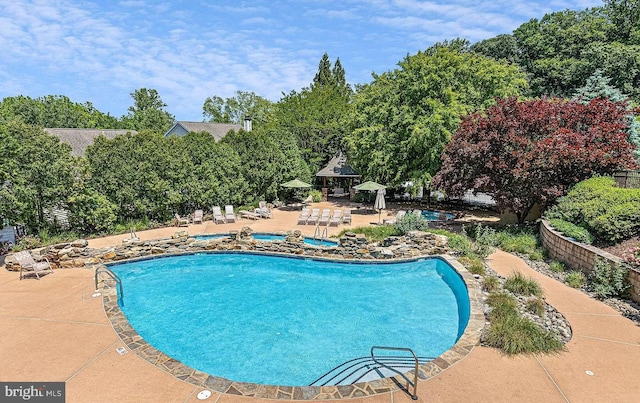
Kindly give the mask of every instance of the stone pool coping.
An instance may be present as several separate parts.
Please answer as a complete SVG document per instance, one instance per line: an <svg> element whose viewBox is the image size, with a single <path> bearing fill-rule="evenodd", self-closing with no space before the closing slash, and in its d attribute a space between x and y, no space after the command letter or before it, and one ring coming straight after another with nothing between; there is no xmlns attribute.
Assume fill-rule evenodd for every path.
<svg viewBox="0 0 640 403"><path fill-rule="evenodd" d="M332 386L276 386L234 381L196 370L161 352L144 340L129 323L118 304L117 290L114 282L103 271L100 275L103 285L108 285L102 289L104 310L116 333L129 349L148 362L182 380L197 386L227 394L247 397L284 400L322 400L365 397L404 389L404 379L399 376L348 385ZM405 259L385 259L379 263L394 263L415 261L427 258L440 258L452 266L458 273L467 287L470 303L470 316L466 329L454 346L435 359L420 366L418 379L425 380L433 377L467 356L478 343L485 324L483 295L476 278L451 255L432 255ZM350 263L374 263L370 260L348 260L321 258L311 258L317 260L344 261ZM242 251L241 253L265 254L277 256L300 257L283 253L269 253L250 251ZM157 255L154 258L192 254L192 252ZM409 379L413 379L413 370L405 374ZM225 251L207 251L198 253L225 253ZM143 258L130 260L148 260Z"/></svg>

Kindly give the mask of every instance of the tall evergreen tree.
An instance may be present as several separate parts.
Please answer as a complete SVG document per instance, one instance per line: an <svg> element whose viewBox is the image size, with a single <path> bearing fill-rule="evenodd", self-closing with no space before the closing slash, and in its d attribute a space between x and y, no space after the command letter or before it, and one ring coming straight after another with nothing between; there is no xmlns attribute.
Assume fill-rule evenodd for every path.
<svg viewBox="0 0 640 403"><path fill-rule="evenodd" d="M313 85L322 87L333 84L333 77L331 69L331 63L327 53L324 53L319 63L318 70L313 80Z"/></svg>
<svg viewBox="0 0 640 403"><path fill-rule="evenodd" d="M320 61L318 69L310 86L303 89L299 92L293 91L283 97L275 107L274 119L271 123L275 125L272 129L281 129L295 136L304 159L309 165L312 171L317 170L341 149L346 125L344 120L348 113L349 102L352 94L351 86L346 82L344 69L338 59L332 69L329 57L326 52Z"/></svg>

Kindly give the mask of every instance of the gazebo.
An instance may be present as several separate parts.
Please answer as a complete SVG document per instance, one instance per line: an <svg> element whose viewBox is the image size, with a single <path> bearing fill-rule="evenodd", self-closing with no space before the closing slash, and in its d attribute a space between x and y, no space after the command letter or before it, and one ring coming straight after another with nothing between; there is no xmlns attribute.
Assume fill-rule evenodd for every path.
<svg viewBox="0 0 640 403"><path fill-rule="evenodd" d="M346 156L341 152L340 152L328 162L326 166L316 173L316 177L322 177L322 197L323 201L327 201L328 192L327 183L327 178L346 178L350 179L349 196L353 198L353 185L354 179L362 177L361 175L351 167L348 165Z"/></svg>

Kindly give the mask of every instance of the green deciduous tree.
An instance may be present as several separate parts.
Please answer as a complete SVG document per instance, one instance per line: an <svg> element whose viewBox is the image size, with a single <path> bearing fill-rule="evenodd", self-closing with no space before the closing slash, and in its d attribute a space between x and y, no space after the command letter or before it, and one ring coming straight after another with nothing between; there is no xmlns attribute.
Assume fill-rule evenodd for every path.
<svg viewBox="0 0 640 403"><path fill-rule="evenodd" d="M117 128L119 123L116 118L100 112L89 102L82 104L72 102L67 96L47 96L33 99L25 96L7 97L0 104L0 120L18 120L31 125L36 125L49 128L101 128L106 129Z"/></svg>
<svg viewBox="0 0 640 403"><path fill-rule="evenodd" d="M185 213L190 213L197 209L209 210L211 206L243 203L250 186L243 176L242 160L234 148L221 142L216 143L214 138L208 133L190 133L181 137L173 137L169 139L170 143L169 148L174 151L174 158L182 167L183 177L177 180L180 184L180 196L184 199L177 211Z"/></svg>
<svg viewBox="0 0 640 403"><path fill-rule="evenodd" d="M176 205L180 204L179 188L173 178L181 174L181 164L174 159L167 142L162 135L149 131L142 131L136 135L119 135L110 141L101 135L86 149L86 157L89 164L90 186L119 207L120 219L135 219L144 218L167 219L171 217Z"/></svg>
<svg viewBox="0 0 640 403"><path fill-rule="evenodd" d="M45 211L64 206L73 183L74 161L71 155L71 148L67 144L61 143L57 137L49 135L40 128L20 122L15 121L0 124L0 207L3 215L12 221L25 223L33 230L47 226Z"/></svg>
<svg viewBox="0 0 640 403"><path fill-rule="evenodd" d="M292 91L284 96L276 105L274 111L274 119L269 122L270 130L283 130L295 136L304 159L309 165L312 170L317 170L338 152L342 145L343 138L346 132L345 118L348 113L350 97L353 91L346 81L344 70L338 59L331 70L328 54L324 54L312 84L298 92Z"/></svg>
<svg viewBox="0 0 640 403"><path fill-rule="evenodd" d="M439 44L423 52L407 57L399 63L399 68L381 75L374 75L374 81L362 87L355 96L350 124L351 132L347 135L348 155L351 163L365 178L392 185L400 185L409 179L422 184L439 170L441 153L464 115L494 104L495 98L519 94L526 84L523 74L517 68L469 51L462 40Z"/></svg>
<svg viewBox="0 0 640 403"><path fill-rule="evenodd" d="M506 61L513 64L519 64L520 58L518 44L514 36L505 34L492 38L473 44L470 49L475 52L492 58L499 61Z"/></svg>
<svg viewBox="0 0 640 403"><path fill-rule="evenodd" d="M623 43L640 45L640 1L636 0L605 0L604 3L606 4L605 11L611 21L610 32L611 39Z"/></svg>
<svg viewBox="0 0 640 403"><path fill-rule="evenodd" d="M253 122L255 122L259 125L264 123L267 117L271 112L273 108L273 103L262 97L257 95L253 92L237 91L234 97L223 99L219 96L215 96L207 98L203 106L203 116L206 121L222 123L233 123L240 124L244 120L245 116L250 116Z"/></svg>
<svg viewBox="0 0 640 403"><path fill-rule="evenodd" d="M295 139L291 134L284 132L274 132L263 130L251 132L242 131L230 133L221 140L222 144L227 145L238 153L240 160L240 171L246 182L244 196L244 203L250 203L262 200L274 200L281 189L279 185L291 179L298 178L302 180L309 181L311 177L308 167L302 158Z"/></svg>
<svg viewBox="0 0 640 403"><path fill-rule="evenodd" d="M142 130L150 130L163 135L171 126L175 120L174 116L165 110L167 105L163 102L156 89L141 88L130 94L134 101L134 104L128 108L128 114L122 117L121 122L123 128L139 131Z"/></svg>

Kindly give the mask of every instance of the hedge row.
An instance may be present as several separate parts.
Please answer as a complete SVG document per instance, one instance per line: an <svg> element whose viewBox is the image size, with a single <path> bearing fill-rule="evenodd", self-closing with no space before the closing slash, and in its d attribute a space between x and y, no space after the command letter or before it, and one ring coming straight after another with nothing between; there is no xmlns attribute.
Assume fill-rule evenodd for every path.
<svg viewBox="0 0 640 403"><path fill-rule="evenodd" d="M559 199L557 203L545 213L545 218L563 220L569 222L585 229L594 236L597 243L613 244L640 234L640 189L618 188L614 178L605 176L591 178L575 185L567 195Z"/></svg>

